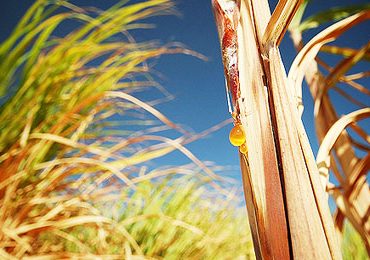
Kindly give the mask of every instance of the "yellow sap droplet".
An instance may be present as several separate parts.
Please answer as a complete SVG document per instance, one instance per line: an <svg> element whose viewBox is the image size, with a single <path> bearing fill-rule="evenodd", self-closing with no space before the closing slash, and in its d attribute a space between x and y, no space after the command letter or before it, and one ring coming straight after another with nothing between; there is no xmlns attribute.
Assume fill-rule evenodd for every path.
<svg viewBox="0 0 370 260"><path fill-rule="evenodd" d="M239 148L239 150L242 154L246 155L248 152L248 148L246 144L247 143L243 143Z"/></svg>
<svg viewBox="0 0 370 260"><path fill-rule="evenodd" d="M233 127L233 128L230 132L229 139L232 145L237 146L241 146L244 142L245 144L246 139L244 131L241 125L238 124Z"/></svg>

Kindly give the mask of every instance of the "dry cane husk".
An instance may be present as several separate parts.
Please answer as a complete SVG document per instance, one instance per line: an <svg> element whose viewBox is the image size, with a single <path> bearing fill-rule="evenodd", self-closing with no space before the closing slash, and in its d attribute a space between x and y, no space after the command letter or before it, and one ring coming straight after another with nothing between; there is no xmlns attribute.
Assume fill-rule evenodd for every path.
<svg viewBox="0 0 370 260"><path fill-rule="evenodd" d="M267 1L254 0L241 2L240 11L240 22L238 30L240 85L241 94L239 101L242 123L246 131L249 150L248 157L241 155L241 165L249 218L255 246L257 259L341 259L340 251L338 245L333 223L323 189L321 185L317 167L297 109L295 103L293 92L290 88L277 46L277 42L281 39L281 34L274 37L263 37L270 15ZM279 34L285 32L279 27ZM289 10L294 13L295 8Z"/></svg>

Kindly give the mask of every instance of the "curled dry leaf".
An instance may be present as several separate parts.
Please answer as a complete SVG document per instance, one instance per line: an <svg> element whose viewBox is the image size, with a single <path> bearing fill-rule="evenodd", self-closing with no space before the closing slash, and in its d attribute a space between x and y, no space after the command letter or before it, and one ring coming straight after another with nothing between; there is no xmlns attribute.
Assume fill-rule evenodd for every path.
<svg viewBox="0 0 370 260"><path fill-rule="evenodd" d="M337 83L341 77L360 60L361 60L363 56L367 53L370 48L370 42L368 42L364 47L353 53L350 57L346 58L339 63L330 73L326 78L325 81L325 85L323 85L322 89L321 87L315 99L314 106L314 115L318 115L321 106L323 101L322 100L323 98L326 94L329 89L330 88L335 85L336 81ZM353 97L349 99L352 101ZM360 106L362 106L361 104L360 102Z"/></svg>
<svg viewBox="0 0 370 260"><path fill-rule="evenodd" d="M325 189L328 181L329 176L330 160L330 152L342 132L348 125L359 121L365 118L370 117L370 108L365 108L356 111L344 116L335 123L330 129L323 140L321 144L318 152L316 161L318 166L321 177L322 184Z"/></svg>
<svg viewBox="0 0 370 260"><path fill-rule="evenodd" d="M357 24L361 23L365 20L370 19L370 11L365 11L360 13L353 15L334 24L329 27L318 34L305 45L300 51L294 60L291 67L289 71L288 78L291 87L293 90L299 102L302 98L302 83L305 73L307 69L314 60L322 46L334 40L346 31Z"/></svg>

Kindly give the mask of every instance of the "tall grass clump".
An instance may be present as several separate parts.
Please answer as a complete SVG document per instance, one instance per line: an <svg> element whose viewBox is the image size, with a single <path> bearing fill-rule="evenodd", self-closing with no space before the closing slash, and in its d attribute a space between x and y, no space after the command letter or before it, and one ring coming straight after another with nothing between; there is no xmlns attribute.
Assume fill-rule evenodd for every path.
<svg viewBox="0 0 370 260"><path fill-rule="evenodd" d="M66 1L37 0L24 15L12 33L0 46L0 93L1 97L0 122L0 259L64 259L69 258L94 259L98 256L105 259L121 259L133 257L166 258L196 257L202 259L246 258L251 255L250 247L244 245L250 243L246 222L232 194L213 180L215 176L212 170L201 162L183 145L197 138L186 133L147 102L134 97L133 93L157 86L150 71L150 60L164 54L177 53L195 54L174 43L161 46L154 42L135 42L128 32L133 29L146 28L143 19L156 15L173 13L173 3L168 0L151 0L130 5L120 2L106 10L78 7ZM165 155L177 149L191 159L193 164L187 167L168 167L156 168L147 163L151 160ZM58 31L66 22L75 27L66 33ZM166 131L175 131L178 137L174 139L165 138Z"/></svg>

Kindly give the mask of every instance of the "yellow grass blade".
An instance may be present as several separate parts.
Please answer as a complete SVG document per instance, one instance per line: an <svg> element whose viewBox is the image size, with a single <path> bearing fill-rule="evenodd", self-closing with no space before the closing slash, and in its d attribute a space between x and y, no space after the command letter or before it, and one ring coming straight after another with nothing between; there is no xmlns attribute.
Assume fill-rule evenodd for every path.
<svg viewBox="0 0 370 260"><path fill-rule="evenodd" d="M151 106L150 106L136 98L132 96L122 92L115 92L109 91L111 92L107 92L106 95L108 97L115 98L113 97L120 98L121 98L129 101L141 107L149 112L155 116L160 120L167 125L172 128L179 129L181 130L181 128L180 128L168 119L161 113L157 110Z"/></svg>

